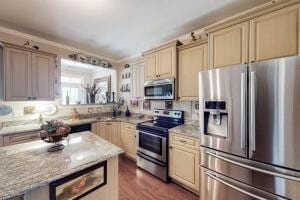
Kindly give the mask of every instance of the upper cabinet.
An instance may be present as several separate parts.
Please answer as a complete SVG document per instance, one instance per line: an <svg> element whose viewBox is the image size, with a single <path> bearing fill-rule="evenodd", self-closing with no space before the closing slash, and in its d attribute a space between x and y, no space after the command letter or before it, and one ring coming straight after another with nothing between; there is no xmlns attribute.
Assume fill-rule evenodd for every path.
<svg viewBox="0 0 300 200"><path fill-rule="evenodd" d="M131 77L132 85L131 83L132 91L132 97L135 98L143 98L144 96L144 63L139 63L131 66L131 70L132 78Z"/></svg>
<svg viewBox="0 0 300 200"><path fill-rule="evenodd" d="M248 51L249 29L249 22L244 22L224 29L218 30L209 34L209 65L214 68L232 65L242 64L248 62Z"/></svg>
<svg viewBox="0 0 300 200"><path fill-rule="evenodd" d="M54 73L55 61L53 57L40 54L33 53L32 56L32 87L33 85L32 93L34 98L37 98L33 100L50 100L54 99L53 94L54 96Z"/></svg>
<svg viewBox="0 0 300 200"><path fill-rule="evenodd" d="M35 50L27 49L22 47L5 45L4 52L4 60L5 82L5 101L12 101L45 100L54 100L54 79L55 59L55 55L50 54L43 52L39 52Z"/></svg>
<svg viewBox="0 0 300 200"><path fill-rule="evenodd" d="M196 44L188 45L184 45L179 47L179 58L178 65L179 75L178 79L179 82L178 99L183 100L198 100L199 92L198 85L198 80L199 72L208 69L208 46L207 42L201 42Z"/></svg>
<svg viewBox="0 0 300 200"><path fill-rule="evenodd" d="M250 61L256 61L293 55L297 55L299 51L299 5L297 5L270 13L254 19L250 21Z"/></svg>
<svg viewBox="0 0 300 200"><path fill-rule="evenodd" d="M180 44L177 40L174 42L170 43L157 48L151 50L144 53L145 69L145 80L149 80L160 79L165 78L176 77L177 70L177 55L176 46Z"/></svg>
<svg viewBox="0 0 300 200"><path fill-rule="evenodd" d="M148 80L156 79L157 77L157 69L156 69L158 65L157 60L158 62L158 56L156 52L154 53L152 53L146 56L145 55L144 61L145 59L145 79Z"/></svg>
<svg viewBox="0 0 300 200"><path fill-rule="evenodd" d="M31 57L31 53L26 51L10 48L6 48L4 58L5 62L4 67L5 65L5 99L11 101L19 100L22 101L31 100L32 94L32 88Z"/></svg>
<svg viewBox="0 0 300 200"><path fill-rule="evenodd" d="M158 54L158 65L157 70L158 74L157 74L159 78L175 77L176 75L176 47L174 46L159 51Z"/></svg>

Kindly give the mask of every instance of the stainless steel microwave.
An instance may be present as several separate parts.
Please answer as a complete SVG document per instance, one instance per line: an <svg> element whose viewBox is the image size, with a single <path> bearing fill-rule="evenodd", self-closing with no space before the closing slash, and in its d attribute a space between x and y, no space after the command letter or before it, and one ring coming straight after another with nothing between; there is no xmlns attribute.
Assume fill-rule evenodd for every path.
<svg viewBox="0 0 300 200"><path fill-rule="evenodd" d="M144 85L144 93L145 99L152 100L174 100L175 94L175 79L173 78L169 79L164 79L158 80L146 81Z"/></svg>

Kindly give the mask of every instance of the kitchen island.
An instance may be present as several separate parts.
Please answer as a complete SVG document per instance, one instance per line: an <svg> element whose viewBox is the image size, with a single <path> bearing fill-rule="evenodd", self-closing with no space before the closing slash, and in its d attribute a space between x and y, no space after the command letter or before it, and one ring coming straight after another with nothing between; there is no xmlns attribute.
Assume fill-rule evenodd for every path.
<svg viewBox="0 0 300 200"><path fill-rule="evenodd" d="M61 151L49 153L47 150L51 144L47 144L40 140L26 143L9 146L0 148L0 199L8 199L20 196L23 196L25 200L44 200L55 199L53 192L57 195L63 191L70 192L67 186L81 186L85 183L89 184L86 174L98 169L97 173L91 174L94 176L98 174L104 177L96 177L98 181L103 181L98 186L89 191L92 188L87 188L85 194L82 195L82 199L97 200L118 200L118 155L124 151L116 146L87 131L69 135L67 139L63 141L65 148ZM58 188L63 182L66 186L65 188ZM83 177L86 182L80 179ZM103 168L97 168L98 166Z"/></svg>

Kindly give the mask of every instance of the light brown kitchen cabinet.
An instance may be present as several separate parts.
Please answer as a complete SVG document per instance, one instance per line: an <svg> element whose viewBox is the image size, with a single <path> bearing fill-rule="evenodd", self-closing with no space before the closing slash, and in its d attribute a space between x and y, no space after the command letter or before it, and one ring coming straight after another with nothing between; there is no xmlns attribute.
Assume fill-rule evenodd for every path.
<svg viewBox="0 0 300 200"><path fill-rule="evenodd" d="M118 122L111 122L107 124L107 131L109 135L109 141L113 144L117 146L121 146L120 141L120 123Z"/></svg>
<svg viewBox="0 0 300 200"><path fill-rule="evenodd" d="M179 72L179 80L178 84L179 88L178 99L181 100L192 100L190 101L198 100L199 94L198 87L199 83L198 82L199 72L208 69L208 46L207 42L205 43L200 43L179 47L179 64L178 68Z"/></svg>
<svg viewBox="0 0 300 200"><path fill-rule="evenodd" d="M102 138L117 146L120 146L120 123L118 122L98 122L92 124L92 132Z"/></svg>
<svg viewBox="0 0 300 200"><path fill-rule="evenodd" d="M157 74L158 58L157 52L150 54L146 56L145 55L144 61L145 59L145 79L148 80L152 80L157 78Z"/></svg>
<svg viewBox="0 0 300 200"><path fill-rule="evenodd" d="M3 146L13 145L23 143L30 142L35 140L39 140L40 139L38 133L38 131L34 131L36 132L31 132L17 133L6 135L4 135L2 141L3 139Z"/></svg>
<svg viewBox="0 0 300 200"><path fill-rule="evenodd" d="M169 154L169 175L172 179L181 184L192 191L198 193L200 188L199 183L199 145L198 141L194 138L179 135L171 133L170 135Z"/></svg>
<svg viewBox="0 0 300 200"><path fill-rule="evenodd" d="M158 78L162 78L175 77L176 75L176 47L170 47L159 51L158 54L158 63L157 72Z"/></svg>
<svg viewBox="0 0 300 200"><path fill-rule="evenodd" d="M5 48L5 53L4 57L5 63L5 99L8 100L14 101L16 100L25 101L29 100L32 96L32 79L31 74L32 76L31 69L31 53L26 51L10 48Z"/></svg>
<svg viewBox="0 0 300 200"><path fill-rule="evenodd" d="M29 49L17 46L16 45L4 44L4 60L5 82L5 100L10 101L17 101L40 100L54 100L54 79L55 59L56 55L40 51Z"/></svg>
<svg viewBox="0 0 300 200"><path fill-rule="evenodd" d="M132 77L131 81L132 95L133 98L143 98L144 96L144 63L142 62L143 63L138 63L131 66L131 71Z"/></svg>
<svg viewBox="0 0 300 200"><path fill-rule="evenodd" d="M106 140L109 141L109 134L107 130L107 126L105 122L100 122L98 123L97 124L97 135Z"/></svg>
<svg viewBox="0 0 300 200"><path fill-rule="evenodd" d="M32 53L32 93L34 98L37 98L33 100L50 100L54 99L54 75L55 61L53 57L35 53Z"/></svg>
<svg viewBox="0 0 300 200"><path fill-rule="evenodd" d="M131 158L135 160L136 158L136 129L135 125L127 123L122 122L121 135L121 146L125 151L125 155L126 155Z"/></svg>
<svg viewBox="0 0 300 200"><path fill-rule="evenodd" d="M242 64L248 62L248 51L249 29L249 21L228 27L224 29L218 30L209 34L209 66L215 68L233 65Z"/></svg>
<svg viewBox="0 0 300 200"><path fill-rule="evenodd" d="M288 56L297 55L299 52L299 5L294 6L279 10L262 16L254 19L250 21L250 61L256 61L269 59Z"/></svg>
<svg viewBox="0 0 300 200"><path fill-rule="evenodd" d="M145 65L145 80L150 80L167 78L176 77L177 69L177 55L176 46L182 44L178 41L173 41L175 42L172 42L156 48L143 53L144 57Z"/></svg>

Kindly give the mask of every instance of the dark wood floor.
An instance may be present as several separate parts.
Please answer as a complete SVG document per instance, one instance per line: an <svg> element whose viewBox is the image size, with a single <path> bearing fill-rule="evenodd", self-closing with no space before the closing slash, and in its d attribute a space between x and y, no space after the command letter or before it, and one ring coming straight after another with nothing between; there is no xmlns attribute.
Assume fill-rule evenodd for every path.
<svg viewBox="0 0 300 200"><path fill-rule="evenodd" d="M137 168L135 163L124 156L120 156L119 165L119 184L120 200L199 200L199 197L188 191L173 183L169 183L167 184L161 181L155 177L142 170Z"/></svg>

